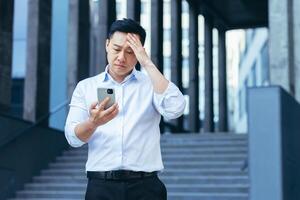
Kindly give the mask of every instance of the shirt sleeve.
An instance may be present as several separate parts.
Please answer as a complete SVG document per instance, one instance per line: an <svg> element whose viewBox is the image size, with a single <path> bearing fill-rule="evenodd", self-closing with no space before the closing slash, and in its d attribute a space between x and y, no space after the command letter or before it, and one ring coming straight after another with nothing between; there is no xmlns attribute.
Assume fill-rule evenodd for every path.
<svg viewBox="0 0 300 200"><path fill-rule="evenodd" d="M77 136L75 133L75 126L84 121L88 118L88 110L86 106L83 90L82 89L80 84L79 82L75 89L72 96L71 102L69 105L70 107L65 126L65 136L69 144L74 147L79 147L85 144L85 142L81 141Z"/></svg>
<svg viewBox="0 0 300 200"><path fill-rule="evenodd" d="M162 94L158 94L154 92L154 104L156 108L161 115L167 119L173 119L177 118L183 114L186 104L185 100L183 95L175 84L169 81L168 87L167 88Z"/></svg>

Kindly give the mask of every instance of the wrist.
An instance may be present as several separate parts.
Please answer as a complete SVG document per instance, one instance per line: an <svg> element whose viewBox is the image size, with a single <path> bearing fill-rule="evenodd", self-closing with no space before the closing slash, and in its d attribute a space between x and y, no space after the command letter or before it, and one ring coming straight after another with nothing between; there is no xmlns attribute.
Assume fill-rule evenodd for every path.
<svg viewBox="0 0 300 200"><path fill-rule="evenodd" d="M89 118L86 123L87 124L87 128L91 131L94 131L98 126L94 121L93 119Z"/></svg>
<svg viewBox="0 0 300 200"><path fill-rule="evenodd" d="M152 59L149 59L144 62L140 64L145 68L149 68L155 66L151 60Z"/></svg>

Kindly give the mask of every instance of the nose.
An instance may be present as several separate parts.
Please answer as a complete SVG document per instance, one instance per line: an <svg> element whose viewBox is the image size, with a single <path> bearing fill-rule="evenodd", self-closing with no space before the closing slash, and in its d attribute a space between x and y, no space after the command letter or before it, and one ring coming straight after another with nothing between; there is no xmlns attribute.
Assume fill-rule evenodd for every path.
<svg viewBox="0 0 300 200"><path fill-rule="evenodd" d="M119 56L118 54L117 60L120 62L124 62L125 60L125 55L124 51L120 51Z"/></svg>

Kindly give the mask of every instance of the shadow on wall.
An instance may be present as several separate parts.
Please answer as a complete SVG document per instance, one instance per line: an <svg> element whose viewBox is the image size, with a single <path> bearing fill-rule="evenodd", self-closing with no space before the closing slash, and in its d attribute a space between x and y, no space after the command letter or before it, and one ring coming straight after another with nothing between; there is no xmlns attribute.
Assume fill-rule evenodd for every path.
<svg viewBox="0 0 300 200"><path fill-rule="evenodd" d="M0 115L0 128L1 132L0 139L0 200L8 198L13 196L15 192L23 187L24 183L29 182L33 176L37 174L41 169L46 167L51 161L64 150L68 148L68 145L64 137L63 132L52 129L35 126L32 127L32 123L11 117Z"/></svg>
<svg viewBox="0 0 300 200"><path fill-rule="evenodd" d="M280 200L300 200L300 125L299 121L300 117L300 104L294 98L281 88L273 87L253 88L249 89L248 98L248 108L249 114L248 118L249 136L249 168L251 184L250 187L250 195L253 200L265 199Z"/></svg>

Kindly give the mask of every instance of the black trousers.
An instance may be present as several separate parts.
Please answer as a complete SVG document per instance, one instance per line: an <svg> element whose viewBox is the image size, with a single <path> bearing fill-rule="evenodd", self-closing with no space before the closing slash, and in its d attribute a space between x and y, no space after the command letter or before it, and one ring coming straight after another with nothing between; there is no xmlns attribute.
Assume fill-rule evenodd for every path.
<svg viewBox="0 0 300 200"><path fill-rule="evenodd" d="M167 200L167 191L165 186L160 179L156 175L151 177L146 177L137 179L123 180L110 180L89 178L85 198L85 200Z"/></svg>

